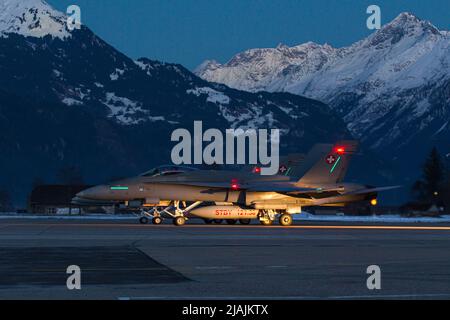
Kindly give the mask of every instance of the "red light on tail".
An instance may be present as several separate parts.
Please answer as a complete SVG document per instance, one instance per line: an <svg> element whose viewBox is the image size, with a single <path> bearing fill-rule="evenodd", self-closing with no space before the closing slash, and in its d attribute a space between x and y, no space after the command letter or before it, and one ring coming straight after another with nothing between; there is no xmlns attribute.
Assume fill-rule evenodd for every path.
<svg viewBox="0 0 450 320"><path fill-rule="evenodd" d="M345 148L343 147L336 147L334 150L336 154L341 155L345 154Z"/></svg>

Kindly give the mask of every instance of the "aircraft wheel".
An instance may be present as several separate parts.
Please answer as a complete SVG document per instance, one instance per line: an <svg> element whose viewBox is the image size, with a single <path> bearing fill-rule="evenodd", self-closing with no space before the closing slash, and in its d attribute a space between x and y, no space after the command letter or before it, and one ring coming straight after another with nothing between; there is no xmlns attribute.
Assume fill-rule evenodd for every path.
<svg viewBox="0 0 450 320"><path fill-rule="evenodd" d="M162 222L162 218L160 217L155 217L152 219L152 223L156 225L160 225Z"/></svg>
<svg viewBox="0 0 450 320"><path fill-rule="evenodd" d="M260 220L260 222L262 225L269 226L273 224L273 220L268 219L266 220Z"/></svg>
<svg viewBox="0 0 450 320"><path fill-rule="evenodd" d="M149 220L147 217L141 217L139 220L140 223L143 224L148 224Z"/></svg>
<svg viewBox="0 0 450 320"><path fill-rule="evenodd" d="M235 225L237 222L237 220L233 219L228 219L227 218L226 223L230 225Z"/></svg>
<svg viewBox="0 0 450 320"><path fill-rule="evenodd" d="M288 226L292 225L293 221L293 219L291 215L286 213L280 216L279 221L280 225L284 226Z"/></svg>
<svg viewBox="0 0 450 320"><path fill-rule="evenodd" d="M213 222L213 220L209 219L203 219L206 225L207 224L212 224Z"/></svg>
<svg viewBox="0 0 450 320"><path fill-rule="evenodd" d="M173 219L173 221L174 225L179 226L181 226L185 224L186 220L184 217L180 216Z"/></svg>
<svg viewBox="0 0 450 320"><path fill-rule="evenodd" d="M212 221L216 224L220 224L224 221L221 219L215 219Z"/></svg>
<svg viewBox="0 0 450 320"><path fill-rule="evenodd" d="M245 225L249 225L251 222L251 220L249 219L239 219L240 224Z"/></svg>

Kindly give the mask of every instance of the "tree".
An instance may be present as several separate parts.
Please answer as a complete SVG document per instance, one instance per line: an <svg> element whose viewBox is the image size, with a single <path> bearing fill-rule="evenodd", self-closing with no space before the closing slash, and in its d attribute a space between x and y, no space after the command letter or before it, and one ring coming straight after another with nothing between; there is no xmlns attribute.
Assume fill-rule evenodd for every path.
<svg viewBox="0 0 450 320"><path fill-rule="evenodd" d="M0 212L4 212L11 211L13 208L12 204L11 197L8 191L4 190L0 190Z"/></svg>
<svg viewBox="0 0 450 320"><path fill-rule="evenodd" d="M422 179L416 182L413 187L412 191L415 198L421 202L434 203L441 203L444 197L445 185L445 167L437 149L433 148L424 165L423 170Z"/></svg>
<svg viewBox="0 0 450 320"><path fill-rule="evenodd" d="M56 176L57 179L59 183L61 183L65 185L83 185L84 183L82 175L80 170L78 167L71 165L73 166L69 166L61 168L58 172Z"/></svg>

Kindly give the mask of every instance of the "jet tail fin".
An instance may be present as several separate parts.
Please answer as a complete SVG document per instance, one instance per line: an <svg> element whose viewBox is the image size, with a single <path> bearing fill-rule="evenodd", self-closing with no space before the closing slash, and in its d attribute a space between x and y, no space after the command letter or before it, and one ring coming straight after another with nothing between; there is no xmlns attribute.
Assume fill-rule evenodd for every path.
<svg viewBox="0 0 450 320"><path fill-rule="evenodd" d="M310 168L302 177L298 182L300 185L316 185L321 184L330 185L342 182L347 172L351 157L355 154L358 148L358 141L341 141L333 145L317 145L310 151L315 153L314 156L319 159L315 164L311 164Z"/></svg>

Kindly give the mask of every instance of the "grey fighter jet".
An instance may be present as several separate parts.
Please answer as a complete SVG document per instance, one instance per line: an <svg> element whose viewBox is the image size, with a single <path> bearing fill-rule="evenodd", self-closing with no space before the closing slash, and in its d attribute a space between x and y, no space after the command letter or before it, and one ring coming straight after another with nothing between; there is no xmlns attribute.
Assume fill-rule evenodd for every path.
<svg viewBox="0 0 450 320"><path fill-rule="evenodd" d="M201 170L183 166L164 166L153 169L139 176L114 182L110 184L97 186L80 192L73 202L93 201L123 203L128 206L142 208L143 215L141 222L151 217L153 224L160 224L164 216L172 218L175 225L183 225L189 217L195 216L207 220L225 220L231 224L237 223L248 224L251 219L258 219L262 225L271 225L277 218L281 226L289 226L293 223L292 215L301 213L303 207L316 206L343 206L356 202L365 202L369 205L376 205L378 192L393 189L399 186L378 188L365 185L343 182L352 155L356 153L358 144L354 141L344 141L334 144L317 144L305 155L298 155L282 158L278 175L266 176L260 174L260 167L255 167L251 170L234 171Z"/></svg>

